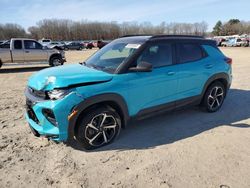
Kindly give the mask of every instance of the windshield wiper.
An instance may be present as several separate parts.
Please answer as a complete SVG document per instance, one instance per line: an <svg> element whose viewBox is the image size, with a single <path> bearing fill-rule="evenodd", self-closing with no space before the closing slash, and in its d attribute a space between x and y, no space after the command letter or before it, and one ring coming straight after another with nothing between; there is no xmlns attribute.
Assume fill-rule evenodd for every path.
<svg viewBox="0 0 250 188"><path fill-rule="evenodd" d="M102 70L106 67L96 65L94 64L90 65L90 66L98 70Z"/></svg>
<svg viewBox="0 0 250 188"><path fill-rule="evenodd" d="M93 64L86 64L85 60L84 62L80 62L79 64L86 66L90 68L93 68L98 70L102 70L106 68L107 67L100 66Z"/></svg>

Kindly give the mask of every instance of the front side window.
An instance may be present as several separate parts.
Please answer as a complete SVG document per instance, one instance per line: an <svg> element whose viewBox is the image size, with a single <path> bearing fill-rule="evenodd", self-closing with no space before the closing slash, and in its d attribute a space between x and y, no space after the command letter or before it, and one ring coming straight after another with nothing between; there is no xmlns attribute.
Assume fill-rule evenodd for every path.
<svg viewBox="0 0 250 188"><path fill-rule="evenodd" d="M142 44L136 43L136 44L124 42L112 42L107 45L92 56L86 61L86 66L101 70L110 73L114 73L119 66L121 64L127 60L141 45Z"/></svg>
<svg viewBox="0 0 250 188"><path fill-rule="evenodd" d="M179 57L180 63L184 63L189 62L200 60L203 56L203 53L201 47L197 44L179 44Z"/></svg>
<svg viewBox="0 0 250 188"><path fill-rule="evenodd" d="M20 40L15 40L14 43L14 49L22 49L22 41Z"/></svg>
<svg viewBox="0 0 250 188"><path fill-rule="evenodd" d="M25 49L42 49L42 45L35 41L27 40L25 40L24 43Z"/></svg>
<svg viewBox="0 0 250 188"><path fill-rule="evenodd" d="M153 44L147 47L142 53L137 60L137 64L144 61L144 62L151 63L154 68L171 65L172 63L172 45L167 43L162 43L158 44Z"/></svg>

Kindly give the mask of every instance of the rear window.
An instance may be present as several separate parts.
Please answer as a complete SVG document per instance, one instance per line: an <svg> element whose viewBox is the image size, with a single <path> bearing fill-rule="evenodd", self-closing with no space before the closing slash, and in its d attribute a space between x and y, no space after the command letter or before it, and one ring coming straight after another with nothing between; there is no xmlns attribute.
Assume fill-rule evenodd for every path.
<svg viewBox="0 0 250 188"><path fill-rule="evenodd" d="M189 62L200 60L203 56L203 52L201 47L199 46L201 45L195 44L179 44L179 47L180 63L184 63Z"/></svg>
<svg viewBox="0 0 250 188"><path fill-rule="evenodd" d="M14 43L14 49L22 49L22 41L20 40L15 40Z"/></svg>

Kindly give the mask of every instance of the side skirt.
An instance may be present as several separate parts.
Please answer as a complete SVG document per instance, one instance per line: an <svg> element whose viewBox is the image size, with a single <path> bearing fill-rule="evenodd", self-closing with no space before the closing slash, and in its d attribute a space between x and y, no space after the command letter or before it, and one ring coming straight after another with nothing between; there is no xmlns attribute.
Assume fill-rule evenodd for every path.
<svg viewBox="0 0 250 188"><path fill-rule="evenodd" d="M161 114L168 112L173 111L191 106L199 105L202 99L202 96L201 95L190 97L172 102L156 106L144 109L138 112L138 114L130 118L132 119L129 120L139 120L144 119Z"/></svg>

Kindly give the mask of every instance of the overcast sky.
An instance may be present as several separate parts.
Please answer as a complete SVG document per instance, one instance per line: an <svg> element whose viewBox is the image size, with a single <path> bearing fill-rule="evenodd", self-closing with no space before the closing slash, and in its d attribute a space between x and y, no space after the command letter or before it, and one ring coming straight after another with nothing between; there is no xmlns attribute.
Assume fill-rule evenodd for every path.
<svg viewBox="0 0 250 188"><path fill-rule="evenodd" d="M233 17L242 20L250 21L250 0L143 0L74 0L0 0L0 23L16 23L22 25L27 29L30 26L36 25L37 21L47 18L70 19L76 21L84 20L95 21L116 21L120 23L124 21L136 21L140 22L149 21L153 24L158 24L164 21L168 23L175 22L187 22L191 23L205 21L209 24L209 30L213 30L212 29L217 20L226 21Z"/></svg>

